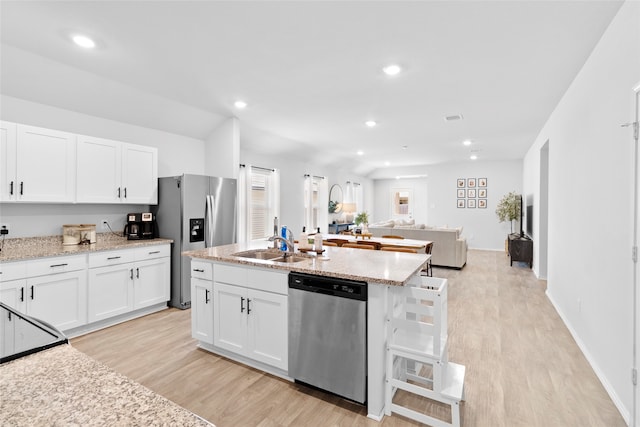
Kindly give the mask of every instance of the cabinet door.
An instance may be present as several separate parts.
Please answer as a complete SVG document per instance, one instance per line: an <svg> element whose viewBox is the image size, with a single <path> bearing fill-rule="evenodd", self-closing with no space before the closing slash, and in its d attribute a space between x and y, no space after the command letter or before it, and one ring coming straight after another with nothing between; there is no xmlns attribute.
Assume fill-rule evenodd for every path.
<svg viewBox="0 0 640 427"><path fill-rule="evenodd" d="M112 266L89 269L88 288L88 323L106 319L133 310L133 280L134 268L132 263Z"/></svg>
<svg viewBox="0 0 640 427"><path fill-rule="evenodd" d="M0 302L1 302L9 306L22 313L26 314L26 279L19 279L21 280L16 280L0 282Z"/></svg>
<svg viewBox="0 0 640 427"><path fill-rule="evenodd" d="M63 331L86 324L87 318L86 312L87 296L87 276L85 270L77 271L27 279L27 307L26 314L45 321Z"/></svg>
<svg viewBox="0 0 640 427"><path fill-rule="evenodd" d="M213 285L211 281L200 279L201 278L191 277L191 294L192 298L191 305L192 333L192 337L199 340L210 344L214 344L213 335L214 313L213 304Z"/></svg>
<svg viewBox="0 0 640 427"><path fill-rule="evenodd" d="M169 258L159 258L135 263L134 282L134 309L145 307L169 301L170 283L170 265Z"/></svg>
<svg viewBox="0 0 640 427"><path fill-rule="evenodd" d="M77 187L76 201L82 203L120 203L122 194L121 183L122 142L86 136L78 136L77 145Z"/></svg>
<svg viewBox="0 0 640 427"><path fill-rule="evenodd" d="M247 314L247 292L245 288L214 282L214 344L219 347L228 350L241 354L245 354L246 342Z"/></svg>
<svg viewBox="0 0 640 427"><path fill-rule="evenodd" d="M0 202L16 200L16 151L17 147L16 136L16 124L14 123L0 121Z"/></svg>
<svg viewBox="0 0 640 427"><path fill-rule="evenodd" d="M143 204L157 204L158 194L157 148L123 143L122 172L123 197L122 201L126 203Z"/></svg>
<svg viewBox="0 0 640 427"><path fill-rule="evenodd" d="M248 333L247 356L259 361L288 371L288 315L287 296L250 289L248 293L248 305L249 309L248 320Z"/></svg>
<svg viewBox="0 0 640 427"><path fill-rule="evenodd" d="M75 155L75 135L59 131L17 124L17 161L16 166L17 174L17 200L33 202L75 202L75 172L76 168Z"/></svg>

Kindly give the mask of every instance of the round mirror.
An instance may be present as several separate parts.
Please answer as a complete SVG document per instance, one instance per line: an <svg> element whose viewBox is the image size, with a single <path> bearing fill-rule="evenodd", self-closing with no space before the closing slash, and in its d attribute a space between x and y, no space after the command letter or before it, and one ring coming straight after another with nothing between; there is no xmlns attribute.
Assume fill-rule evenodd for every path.
<svg viewBox="0 0 640 427"><path fill-rule="evenodd" d="M343 198L343 194L341 186L335 183L330 189L329 200L329 213L337 213L341 212L342 208Z"/></svg>

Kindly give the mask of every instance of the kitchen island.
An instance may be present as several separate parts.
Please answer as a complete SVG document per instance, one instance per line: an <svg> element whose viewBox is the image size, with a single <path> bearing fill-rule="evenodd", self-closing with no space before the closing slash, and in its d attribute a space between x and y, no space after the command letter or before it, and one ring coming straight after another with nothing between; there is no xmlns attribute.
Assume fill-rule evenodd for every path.
<svg viewBox="0 0 640 427"><path fill-rule="evenodd" d="M297 262L282 262L246 257L249 253L269 248L273 243L263 241L228 245L182 253L192 259L192 335L200 341L200 347L290 380L288 373L287 347L288 343L288 273L293 272L333 278L366 282L368 296L366 313L367 331L367 411L370 418L379 420L383 418L386 350L385 339L385 321L388 291L391 287L417 283L420 279L419 273L425 266L431 255L367 250L327 246L321 255L296 253ZM248 308L257 315L247 321Z"/></svg>

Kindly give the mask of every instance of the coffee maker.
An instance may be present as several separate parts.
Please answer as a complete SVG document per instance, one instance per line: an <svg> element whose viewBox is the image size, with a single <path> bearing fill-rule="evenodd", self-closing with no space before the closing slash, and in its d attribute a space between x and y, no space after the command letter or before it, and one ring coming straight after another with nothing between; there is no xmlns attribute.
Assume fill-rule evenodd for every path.
<svg viewBox="0 0 640 427"><path fill-rule="evenodd" d="M125 226L123 234L127 237L128 240L136 240L157 238L158 229L155 217L152 213L145 212L143 213L129 213L127 216L127 223Z"/></svg>

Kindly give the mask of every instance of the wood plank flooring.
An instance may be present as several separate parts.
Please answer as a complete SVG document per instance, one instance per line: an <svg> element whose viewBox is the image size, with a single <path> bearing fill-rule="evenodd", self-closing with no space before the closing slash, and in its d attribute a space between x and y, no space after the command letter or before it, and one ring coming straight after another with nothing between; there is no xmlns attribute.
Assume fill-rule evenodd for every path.
<svg viewBox="0 0 640 427"><path fill-rule="evenodd" d="M626 424L544 293L546 282L537 280L529 268L519 266L509 267L509 259L501 252L470 250L466 267L462 271L434 268L434 276L449 278L449 360L466 365L465 400L461 407L462 425L468 427L546 427L593 426L622 427ZM400 416L386 417L379 423L366 417L366 409L353 403L300 386L199 349L190 335L190 311L170 309L73 339L72 346L219 426L371 426L392 427L419 425Z"/></svg>

